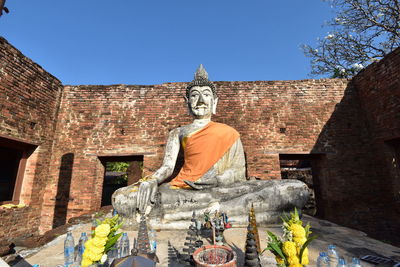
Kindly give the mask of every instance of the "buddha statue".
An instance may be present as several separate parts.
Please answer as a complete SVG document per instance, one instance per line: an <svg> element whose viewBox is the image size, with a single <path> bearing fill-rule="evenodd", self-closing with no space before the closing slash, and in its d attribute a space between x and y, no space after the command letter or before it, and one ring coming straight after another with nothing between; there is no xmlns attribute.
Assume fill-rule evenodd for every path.
<svg viewBox="0 0 400 267"><path fill-rule="evenodd" d="M187 229L194 210L197 215L207 211L216 210L227 213L237 226L247 225L247 213L253 204L259 224L277 222L282 212L289 211L296 207L299 211L304 206L308 198L307 186L302 182L295 180L246 180L245 158L242 144L239 133L228 125L211 121L212 114L215 114L218 101L216 89L213 83L208 79L208 74L201 64L195 74L194 80L187 86L185 97L190 115L194 118L193 123L173 129L169 133L162 165L155 173L136 184L121 188L115 191L112 197L112 205L117 212L132 223L137 214L148 214L152 227L171 229ZM168 183L164 183L172 175L180 149L183 149L184 163L179 173Z"/></svg>

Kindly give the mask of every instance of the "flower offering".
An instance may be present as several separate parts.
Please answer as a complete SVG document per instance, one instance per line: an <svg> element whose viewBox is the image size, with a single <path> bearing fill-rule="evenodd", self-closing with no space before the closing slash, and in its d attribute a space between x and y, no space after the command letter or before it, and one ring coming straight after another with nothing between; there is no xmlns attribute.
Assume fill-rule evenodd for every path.
<svg viewBox="0 0 400 267"><path fill-rule="evenodd" d="M279 238L275 235L272 232L268 231L269 240L267 248L265 249L270 251L275 255L278 267L301 267L309 264L308 252L307 245L317 236L310 237L311 232L310 230L310 226L308 223L304 228L299 216L296 208L293 213L290 213L290 217L285 216L282 220L283 220L283 237Z"/></svg>
<svg viewBox="0 0 400 267"><path fill-rule="evenodd" d="M118 240L122 233L116 233L123 223L118 223L119 216L117 215L111 218L107 218L103 221L96 220L98 225L95 229L91 239L88 240L84 245L85 249L82 258L81 266L85 267L97 263L104 263L107 259L107 252L113 249L114 245Z"/></svg>

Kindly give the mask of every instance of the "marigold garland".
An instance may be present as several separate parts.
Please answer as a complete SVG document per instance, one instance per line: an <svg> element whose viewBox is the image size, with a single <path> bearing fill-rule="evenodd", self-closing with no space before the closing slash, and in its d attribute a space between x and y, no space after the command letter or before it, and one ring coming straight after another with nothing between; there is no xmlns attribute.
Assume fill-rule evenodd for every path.
<svg viewBox="0 0 400 267"><path fill-rule="evenodd" d="M310 237L311 232L310 230L310 226L308 223L304 228L298 214L297 209L295 209L293 213L290 213L290 217L286 217L282 218L283 222L283 238L279 238L275 235L272 232L268 231L269 240L267 248L263 252L267 250L271 251L275 256L278 267L301 267L309 264L308 252L307 245L317 236Z"/></svg>
<svg viewBox="0 0 400 267"><path fill-rule="evenodd" d="M103 222L97 220L98 225L95 229L91 239L84 243L85 250L82 256L81 266L86 267L93 264L98 262L103 263L107 260L107 253L112 249L114 245L118 240L122 233L116 233L123 223L124 222L118 223L119 219L118 215L111 218L106 218Z"/></svg>

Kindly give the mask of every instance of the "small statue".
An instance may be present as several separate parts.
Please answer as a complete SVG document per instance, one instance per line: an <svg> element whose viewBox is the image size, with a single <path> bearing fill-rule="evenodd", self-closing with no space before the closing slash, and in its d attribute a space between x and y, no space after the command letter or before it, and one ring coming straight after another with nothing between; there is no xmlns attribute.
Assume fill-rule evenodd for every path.
<svg viewBox="0 0 400 267"><path fill-rule="evenodd" d="M259 234L257 225L256 216L254 211L254 207L252 203L249 215L249 224L251 224L253 231L254 237L256 242L257 250L258 253L261 253L261 248Z"/></svg>
<svg viewBox="0 0 400 267"><path fill-rule="evenodd" d="M245 253L245 261L244 266L247 267L261 267L259 256L259 252L258 251L256 238L253 227L252 223L249 219L249 224L248 224L246 240Z"/></svg>
<svg viewBox="0 0 400 267"><path fill-rule="evenodd" d="M184 265L193 266L194 266L194 262L192 256L197 247L196 243L199 241L196 229L195 224L191 224L188 229L184 244L184 246L182 250L183 251L180 255L180 259Z"/></svg>
<svg viewBox="0 0 400 267"><path fill-rule="evenodd" d="M150 222L155 227L170 229L186 229L193 211L203 213L211 207L217 211L228 213L238 226L247 224L247 217L242 210L248 210L251 202L267 202L257 206L261 211L274 212L272 216L268 214L264 216L265 220L260 222L271 222L272 217L278 222L283 208L292 209L294 205L301 209L308 197L308 193L306 185L298 181L246 181L245 157L239 133L228 125L211 121L211 116L216 113L218 101L217 92L213 83L208 78L208 74L201 64L195 73L194 80L187 86L185 97L189 113L194 117L193 123L173 129L169 134L166 146L163 164L155 173L135 184L119 189L112 195L112 204L119 214L127 219L132 218L136 214L149 214ZM164 182L172 175L180 148L184 150L184 164L178 175L168 183ZM292 193L294 196L285 196ZM273 198L269 204L269 198Z"/></svg>
<svg viewBox="0 0 400 267"><path fill-rule="evenodd" d="M140 222L138 230L138 236L137 240L135 240L133 249L132 250L132 254L136 256L137 255L145 257L155 262L159 262L158 258L155 252L150 249L151 246L150 243L146 218L145 216L141 216L140 218Z"/></svg>

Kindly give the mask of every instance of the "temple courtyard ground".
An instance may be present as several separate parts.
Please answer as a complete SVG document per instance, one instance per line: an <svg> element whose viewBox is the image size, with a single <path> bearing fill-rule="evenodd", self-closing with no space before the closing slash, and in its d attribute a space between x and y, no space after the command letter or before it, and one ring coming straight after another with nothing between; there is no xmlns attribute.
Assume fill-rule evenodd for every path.
<svg viewBox="0 0 400 267"><path fill-rule="evenodd" d="M313 234L319 236L309 245L310 264L307 266L316 266L316 262L319 252L326 251L329 244L335 244L338 248L339 253L348 261L354 256L359 257L368 255L372 255L389 258L400 263L400 248L388 244L368 237L365 233L337 225L329 222L305 215L302 222L310 223ZM63 265L63 245L66 235L62 234L52 241L40 247L32 249L28 249L23 247L15 247L17 252L23 259L15 266L27 266L37 264L41 267L54 267L58 265ZM187 230L175 231L171 231L163 230L156 233L158 242L157 253L160 262L156 266L180 267L181 265L175 262L171 256L172 246L181 253L187 234ZM225 231L224 236L228 245L237 253L238 259L238 266L243 266L244 252L246 237L246 229L242 228L233 228ZM272 225L266 228L259 228L259 232L261 243L261 247L265 248L267 244L266 231L268 230L281 236L282 232L280 225ZM82 223L70 227L76 243L82 232L90 233L91 223ZM266 252L261 256L262 266L275 266L275 261L272 253ZM137 235L137 231L128 231L128 235L131 243ZM362 266L377 266L363 261L362 261Z"/></svg>

